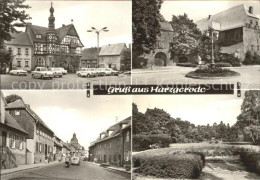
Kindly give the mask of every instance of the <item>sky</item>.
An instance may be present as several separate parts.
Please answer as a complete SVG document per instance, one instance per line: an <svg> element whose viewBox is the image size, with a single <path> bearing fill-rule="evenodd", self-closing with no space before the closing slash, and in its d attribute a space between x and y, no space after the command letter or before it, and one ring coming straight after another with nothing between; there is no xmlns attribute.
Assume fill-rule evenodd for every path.
<svg viewBox="0 0 260 180"><path fill-rule="evenodd" d="M95 27L97 29L101 29L106 26L109 31L100 33L100 46L109 44L122 43L126 43L127 46L132 42L131 37L131 24L132 16L131 1L66 1L53 1L54 12L55 22L55 28L59 28L64 24L66 25L71 24L71 19L73 19L73 23L82 42L85 48L97 46L97 37L96 33L92 32L87 32L91 27ZM51 1L27 1L23 4L27 4L32 7L26 11L32 19L28 21L35 25L48 27L48 18L50 14L49 10L51 5Z"/></svg>
<svg viewBox="0 0 260 180"><path fill-rule="evenodd" d="M229 123L231 125L235 124L237 120L236 118L240 113L241 106L243 101L243 97L241 98L236 97L236 95L171 95L173 96L168 95L164 95L156 96L144 95L146 96L133 96L133 102L137 105L139 112L146 113L147 108L152 109L157 108L162 109L168 113L174 118L181 118L182 120L186 120L196 125L206 125L208 124L213 125L214 122L218 123L222 120L225 124Z"/></svg>
<svg viewBox="0 0 260 180"><path fill-rule="evenodd" d="M167 0L169 1L164 1L161 8L161 13L167 21L171 21L172 15L182 15L185 13L189 15L187 16L195 22L204 18L208 17L209 15L213 15L230 8L241 4L245 4L247 8L247 10L249 6L253 6L254 10L254 14L260 18L260 1L234 1L223 1L225 0L217 1L171 1Z"/></svg>
<svg viewBox="0 0 260 180"><path fill-rule="evenodd" d="M131 96L91 96L90 98L86 98L86 91L56 91L38 90L36 91L10 90L8 91L3 91L4 96L12 94L16 94L22 97L25 103L30 105L31 109L46 123L49 128L53 130L55 134L65 142L70 141L74 132L76 133L79 143L87 149L91 142L96 140L101 132L108 129L108 128L116 123L116 117L120 122L132 114Z"/></svg>

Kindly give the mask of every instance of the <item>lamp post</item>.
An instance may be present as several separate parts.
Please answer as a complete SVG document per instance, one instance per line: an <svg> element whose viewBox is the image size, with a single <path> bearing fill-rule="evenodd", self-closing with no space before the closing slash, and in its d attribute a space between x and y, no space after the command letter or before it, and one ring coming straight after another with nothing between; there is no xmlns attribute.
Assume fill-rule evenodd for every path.
<svg viewBox="0 0 260 180"><path fill-rule="evenodd" d="M99 68L99 36L100 32L105 31L103 32L108 32L109 30L108 31L107 27L102 28L102 29L97 30L95 27L91 27L91 30L87 30L87 32L95 32L97 35L97 65Z"/></svg>
<svg viewBox="0 0 260 180"><path fill-rule="evenodd" d="M206 36L208 36L211 40L211 46L212 44L211 51L212 51L211 54L211 67L213 68L215 65L214 50L214 38L218 39L218 33L217 33L213 30L215 30L213 27L214 24L213 23L211 27L209 27L209 28L207 32L206 31ZM219 23L214 23L217 24Z"/></svg>

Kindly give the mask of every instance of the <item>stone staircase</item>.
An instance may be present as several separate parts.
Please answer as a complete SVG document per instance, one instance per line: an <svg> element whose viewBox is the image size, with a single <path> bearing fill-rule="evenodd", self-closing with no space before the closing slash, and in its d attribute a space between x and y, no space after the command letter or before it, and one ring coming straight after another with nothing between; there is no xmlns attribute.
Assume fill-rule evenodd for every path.
<svg viewBox="0 0 260 180"><path fill-rule="evenodd" d="M1 161L0 168L3 169L9 169L17 167L16 158L15 156L8 147L6 147L0 146L0 150L1 158L0 156Z"/></svg>

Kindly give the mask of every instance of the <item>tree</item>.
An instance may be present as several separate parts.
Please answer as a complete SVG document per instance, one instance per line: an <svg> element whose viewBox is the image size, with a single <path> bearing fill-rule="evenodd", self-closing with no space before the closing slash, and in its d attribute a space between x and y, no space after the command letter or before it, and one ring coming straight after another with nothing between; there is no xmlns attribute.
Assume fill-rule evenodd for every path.
<svg viewBox="0 0 260 180"><path fill-rule="evenodd" d="M14 94L12 94L10 95L5 97L5 99L8 104L13 102L19 99L21 99L23 101L22 97L18 95Z"/></svg>
<svg viewBox="0 0 260 180"><path fill-rule="evenodd" d="M25 13L25 11L23 10L30 8L30 6L22 4L26 1L24 0L1 0L0 3L1 10L0 13L0 27L1 25L0 32L0 41L2 44L4 40L10 41L12 37L11 34L11 33L18 32L16 28L20 27L24 27L26 24L26 22L25 21L30 19L29 15Z"/></svg>
<svg viewBox="0 0 260 180"><path fill-rule="evenodd" d="M137 61L137 57L138 57L144 53L149 53L153 49L157 39L157 37L160 33L160 19L162 19L160 12L161 5L163 1L161 0L133 0L132 3L132 15L133 13L132 19L132 23L133 45L133 49L132 51L133 61ZM134 63L132 64L136 64L138 63Z"/></svg>
<svg viewBox="0 0 260 180"><path fill-rule="evenodd" d="M170 52L172 57L176 56L187 55L195 54L197 53L198 45L197 40L202 35L197 27L197 26L193 21L189 19L187 14L183 14L185 15L174 16L173 14L172 19L172 21L170 22L173 28L174 34L172 41L170 44Z"/></svg>

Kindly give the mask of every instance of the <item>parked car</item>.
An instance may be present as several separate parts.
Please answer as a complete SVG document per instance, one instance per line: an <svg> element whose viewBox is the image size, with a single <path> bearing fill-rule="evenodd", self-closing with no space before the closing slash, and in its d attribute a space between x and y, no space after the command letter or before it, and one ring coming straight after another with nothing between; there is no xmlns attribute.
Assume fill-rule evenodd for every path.
<svg viewBox="0 0 260 180"><path fill-rule="evenodd" d="M80 158L78 157L72 157L71 160L71 164L74 165L80 165Z"/></svg>
<svg viewBox="0 0 260 180"><path fill-rule="evenodd" d="M62 69L56 68L49 68L50 71L53 72L53 77L62 77L63 73L61 70Z"/></svg>
<svg viewBox="0 0 260 180"><path fill-rule="evenodd" d="M131 75L131 71L127 71L123 73L126 75Z"/></svg>
<svg viewBox="0 0 260 180"><path fill-rule="evenodd" d="M96 73L97 71L98 76L106 76L106 74L103 70L103 68L96 68Z"/></svg>
<svg viewBox="0 0 260 180"><path fill-rule="evenodd" d="M57 67L57 70L58 68L61 72L62 70L63 75L67 74L67 70L65 70L65 69L61 67Z"/></svg>
<svg viewBox="0 0 260 180"><path fill-rule="evenodd" d="M108 76L112 75L116 75L116 77L119 73L119 71L114 70L110 68L100 68L102 72L103 72Z"/></svg>
<svg viewBox="0 0 260 180"><path fill-rule="evenodd" d="M96 69L94 68L81 68L80 70L76 72L77 75L81 77L96 77L98 75Z"/></svg>
<svg viewBox="0 0 260 180"><path fill-rule="evenodd" d="M32 77L35 78L39 78L43 79L47 78L52 79L54 77L53 72L49 71L46 67L36 67L34 71L32 71Z"/></svg>
<svg viewBox="0 0 260 180"><path fill-rule="evenodd" d="M27 71L21 69L19 70L12 70L8 73L11 75L18 75L18 76L22 75L27 76Z"/></svg>

